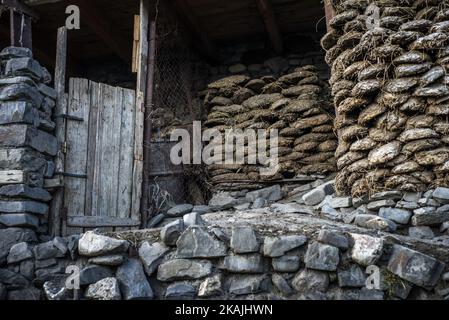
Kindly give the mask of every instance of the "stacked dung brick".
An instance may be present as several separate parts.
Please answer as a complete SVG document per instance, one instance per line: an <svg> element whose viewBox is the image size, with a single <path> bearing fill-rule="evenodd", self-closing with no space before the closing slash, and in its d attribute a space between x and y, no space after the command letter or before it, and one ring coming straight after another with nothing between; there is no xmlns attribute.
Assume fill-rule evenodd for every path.
<svg viewBox="0 0 449 320"><path fill-rule="evenodd" d="M57 145L56 138L52 135L55 125L51 118L55 102L56 94L54 90L48 86L51 77L47 70L32 58L31 50L25 48L9 47L0 52L0 173L1 177L0 188L0 228L11 227L20 227L34 229L41 233L45 234L48 221L48 203L51 199L51 195L44 188L44 179L52 177L54 172L54 164L51 158L57 154Z"/></svg>
<svg viewBox="0 0 449 320"><path fill-rule="evenodd" d="M412 191L421 191L435 185L448 185L449 169L449 124L447 120L449 91L448 85L449 79L446 75L449 59L449 2L438 0L383 0L361 1L348 0L335 3L336 16L330 21L331 29L320 42L326 51L326 61L331 67L330 81L336 112L335 126L339 141L336 153L338 172L336 179L337 193L358 196L386 189Z"/></svg>
<svg viewBox="0 0 449 320"><path fill-rule="evenodd" d="M246 157L244 165L237 165L213 164L208 166L210 181L216 189L223 190L254 189L261 187L261 182L293 177L299 174L310 174L334 172L336 168L334 154L337 143L332 124L334 116L329 97L329 91L326 82L320 79L314 66L310 65L296 68L290 72L277 78L270 75L252 79L243 75L236 75L224 78L209 84L205 100L205 104L209 112L204 127L216 129L222 133L223 141L226 129L265 129L269 138L270 129L277 129L279 136L277 149L279 160L279 171L273 175L266 175L260 174L260 169L263 164L249 165ZM248 153L245 149L245 158Z"/></svg>

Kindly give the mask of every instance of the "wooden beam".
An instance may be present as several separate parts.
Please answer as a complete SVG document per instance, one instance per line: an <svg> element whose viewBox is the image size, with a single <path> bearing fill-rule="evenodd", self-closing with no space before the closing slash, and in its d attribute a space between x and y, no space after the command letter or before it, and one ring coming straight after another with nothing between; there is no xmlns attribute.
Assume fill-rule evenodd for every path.
<svg viewBox="0 0 449 320"><path fill-rule="evenodd" d="M65 91L66 75L67 53L67 28L65 27L58 28L57 39L56 60L54 82L57 95L55 110L56 115L67 114L67 101ZM53 193L53 200L51 204L51 233L53 236L57 236L61 235L61 229L62 223L61 218L61 214L63 207L64 190L60 188ZM56 135L58 146L62 146L65 141L66 125L66 120L62 117L56 117ZM55 161L55 172L65 172L65 155L62 150L62 148L59 148ZM59 178L63 178L60 175Z"/></svg>
<svg viewBox="0 0 449 320"><path fill-rule="evenodd" d="M21 1L15 0L0 0L0 5L2 5L9 9L11 9L20 14L24 14L32 18L33 19L38 20L39 18L39 14L34 10L27 5L22 3Z"/></svg>
<svg viewBox="0 0 449 320"><path fill-rule="evenodd" d="M204 29L198 21L190 6L189 6L185 0L174 0L173 4L176 11L181 20L183 21L186 26L193 35L194 39L193 43L202 54L206 57L212 60L218 60L218 56L217 51L215 47L209 38Z"/></svg>
<svg viewBox="0 0 449 320"><path fill-rule="evenodd" d="M131 215L133 219L139 219L143 227L144 223L145 223L142 217L143 201L142 199L143 185L142 181L144 172L143 161L144 124L145 100L146 93L148 53L148 38L149 16L149 0L140 0L140 25L139 38L138 65L136 92L136 109L135 126L134 149L133 178L131 210Z"/></svg>
<svg viewBox="0 0 449 320"><path fill-rule="evenodd" d="M283 51L283 44L282 35L279 28L270 0L255 0L257 4L260 13L262 17L271 42L272 46L274 50L277 54L281 54Z"/></svg>
<svg viewBox="0 0 449 320"><path fill-rule="evenodd" d="M126 218L120 218L104 216L71 216L67 218L67 222L68 226L73 227L87 228L106 227L137 227L140 225L140 221Z"/></svg>
<svg viewBox="0 0 449 320"><path fill-rule="evenodd" d="M330 29L330 25L329 24L332 19L335 15L335 11L331 0L324 0L324 4L326 23L327 30L329 33Z"/></svg>
<svg viewBox="0 0 449 320"><path fill-rule="evenodd" d="M127 49L132 47L131 38L129 40L122 37L113 24L105 18L102 10L96 6L92 0L78 0L77 4L78 4L81 14L81 21L85 23L92 31L126 63L130 64L132 59L132 51Z"/></svg>

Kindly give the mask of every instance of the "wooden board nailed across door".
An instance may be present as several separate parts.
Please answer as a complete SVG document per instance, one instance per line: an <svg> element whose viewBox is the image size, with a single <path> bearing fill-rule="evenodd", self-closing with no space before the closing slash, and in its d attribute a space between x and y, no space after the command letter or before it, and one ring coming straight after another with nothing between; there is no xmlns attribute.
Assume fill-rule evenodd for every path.
<svg viewBox="0 0 449 320"><path fill-rule="evenodd" d="M69 83L68 119L66 127L66 158L65 162L63 231L65 235L80 233L88 229L97 228L104 230L121 230L139 227L140 223L139 205L140 201L140 190L142 178L141 165L142 157L135 157L136 150L141 150L140 131L143 125L139 122L141 109L136 108L135 91L127 89L97 83L84 79L72 78Z"/></svg>

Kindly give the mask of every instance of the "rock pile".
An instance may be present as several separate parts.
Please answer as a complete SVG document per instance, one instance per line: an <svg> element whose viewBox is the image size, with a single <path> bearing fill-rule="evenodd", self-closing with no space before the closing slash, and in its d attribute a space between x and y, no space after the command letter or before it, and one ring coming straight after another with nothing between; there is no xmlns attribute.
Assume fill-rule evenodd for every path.
<svg viewBox="0 0 449 320"><path fill-rule="evenodd" d="M256 189L261 187L261 181L282 179L284 177L293 177L300 173L304 174L327 173L335 171L335 164L334 153L337 143L332 126L333 114L329 99L327 85L319 77L314 66L308 66L296 68L291 72L277 78L270 76L252 79L243 75L236 75L221 79L209 84L205 100L205 104L209 110L208 117L204 127L218 130L221 134L222 141L212 140L208 146L212 148L216 144L222 144L228 135L226 129L245 129L265 130L268 139L270 129L278 130L279 137L277 146L267 146L267 150L277 148L279 160L279 171L273 175L266 175L260 174L260 168L267 164L262 161L252 164L248 164L248 158L254 154L250 147L252 145L247 139L244 152L245 165L212 164L208 166L210 181L214 186L216 190ZM234 157L238 154L239 150L234 150Z"/></svg>
<svg viewBox="0 0 449 320"><path fill-rule="evenodd" d="M447 100L449 96L447 71L449 38L448 33L449 14L446 1L432 0L391 0L385 1L369 0L359 1L336 1L335 9L337 14L330 22L331 29L320 42L326 51L326 61L332 67L330 80L336 111L335 126L339 140L336 156L339 173L336 179L336 189L340 194L357 196L387 190L423 191L434 186L448 186L447 174L449 158L447 120L448 111Z"/></svg>
<svg viewBox="0 0 449 320"><path fill-rule="evenodd" d="M44 178L51 178L54 173L54 163L51 158L57 154L57 144L56 139L52 134L56 124L51 120L52 110L55 105L56 91L48 86L51 81L51 77L47 70L32 58L31 50L24 48L9 47L0 52L0 177L0 227L21 227L35 229L42 234L46 234L47 221L49 208L47 202L51 200L51 195L43 188Z"/></svg>

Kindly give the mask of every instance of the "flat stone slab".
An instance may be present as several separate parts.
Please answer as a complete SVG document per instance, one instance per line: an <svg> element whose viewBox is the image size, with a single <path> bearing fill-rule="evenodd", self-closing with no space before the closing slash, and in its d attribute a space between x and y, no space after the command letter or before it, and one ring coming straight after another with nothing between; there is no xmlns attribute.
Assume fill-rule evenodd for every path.
<svg viewBox="0 0 449 320"><path fill-rule="evenodd" d="M42 203L34 201L0 201L0 212L7 213L30 213L41 216L47 215L49 208L47 204Z"/></svg>
<svg viewBox="0 0 449 320"><path fill-rule="evenodd" d="M343 250L347 250L349 246L348 238L345 235L334 232L324 229L322 230L321 230L318 236L318 241L319 241L325 244L328 244L335 247L339 248Z"/></svg>
<svg viewBox="0 0 449 320"><path fill-rule="evenodd" d="M0 124L19 124L19 123L32 125L36 127L39 125L39 114L37 110L31 103L23 101L10 101L6 102L2 102L2 111L0 114Z"/></svg>
<svg viewBox="0 0 449 320"><path fill-rule="evenodd" d="M119 267L116 272L116 277L120 285L120 289L122 294L123 299L127 300L146 299L152 299L154 295L149 283L145 275L142 265L138 259L128 259L124 264Z"/></svg>
<svg viewBox="0 0 449 320"><path fill-rule="evenodd" d="M266 275L236 275L231 277L229 283L229 293L233 295L242 295L253 294L261 292L267 291L269 286L270 280Z"/></svg>
<svg viewBox="0 0 449 320"><path fill-rule="evenodd" d="M176 243L177 247L176 255L180 258L206 258L221 257L227 255L227 248L226 244L219 240L209 233L205 227L194 226L187 228L179 238Z"/></svg>
<svg viewBox="0 0 449 320"><path fill-rule="evenodd" d="M160 281L190 280L195 279L199 279L207 276L211 274L212 270L212 265L209 261L203 260L204 261L181 259L174 259L163 263L158 267L157 278Z"/></svg>
<svg viewBox="0 0 449 320"><path fill-rule="evenodd" d="M168 299L173 299L177 300L184 299L193 299L196 295L197 291L195 287L189 284L185 283L175 283L168 286L165 293L165 298Z"/></svg>
<svg viewBox="0 0 449 320"><path fill-rule="evenodd" d="M110 255L95 257L89 259L89 263L94 264L108 266L118 266L124 263L125 259L126 258L122 255L119 254L115 255Z"/></svg>
<svg viewBox="0 0 449 320"><path fill-rule="evenodd" d="M32 249L29 244L25 242L21 242L11 247L7 260L8 264L11 264L20 262L27 259L33 258L33 254Z"/></svg>
<svg viewBox="0 0 449 320"><path fill-rule="evenodd" d="M331 198L329 202L329 206L335 209L342 208L347 208L352 206L352 198L350 197L334 197L336 198Z"/></svg>
<svg viewBox="0 0 449 320"><path fill-rule="evenodd" d="M449 188L441 187L437 187L434 191L432 195L432 197L443 203L449 203Z"/></svg>
<svg viewBox="0 0 449 320"><path fill-rule="evenodd" d="M4 214L0 215L0 224L2 224L7 227L15 227L26 228L37 229L39 226L39 218L33 215L25 213L18 213L16 214Z"/></svg>
<svg viewBox="0 0 449 320"><path fill-rule="evenodd" d="M279 257L283 255L287 252L294 249L299 247L305 244L307 240L307 237L299 235L286 235L288 236L270 237L266 237L264 241L263 248L263 255L270 257Z"/></svg>
<svg viewBox="0 0 449 320"><path fill-rule="evenodd" d="M282 193L280 185L275 185L270 187L269 187L249 192L245 196L247 201L253 202L257 199L259 198L264 199L268 201L277 201L281 199L282 199Z"/></svg>
<svg viewBox="0 0 449 320"><path fill-rule="evenodd" d="M444 269L445 265L441 262L432 257L399 245L394 245L392 253L388 263L388 270L405 280L422 287L431 287L435 286L441 275Z"/></svg>
<svg viewBox="0 0 449 320"><path fill-rule="evenodd" d="M272 209L277 212L282 213L289 213L308 214L312 214L315 212L314 211L311 207L294 203L275 203L271 205L271 209Z"/></svg>
<svg viewBox="0 0 449 320"><path fill-rule="evenodd" d="M449 205L445 205L436 209L433 209L433 207L426 207L414 210L414 214L412 218L412 224L415 226L429 226L438 225L443 223L449 220ZM420 209L428 208L428 210L420 210Z"/></svg>
<svg viewBox="0 0 449 320"><path fill-rule="evenodd" d="M272 260L272 266L275 271L280 272L295 272L299 270L300 266L300 260L299 256L295 255L285 255L280 257L274 258Z"/></svg>
<svg viewBox="0 0 449 320"><path fill-rule="evenodd" d="M145 242L140 245L138 252L139 256L144 266L145 272L149 276L156 270L165 254L170 250L169 247L165 246L163 243L157 242L150 244L149 242Z"/></svg>
<svg viewBox="0 0 449 320"><path fill-rule="evenodd" d="M258 252L260 245L257 239L255 232L252 228L248 227L237 227L232 229L232 234L231 238L230 245L234 253L249 253Z"/></svg>
<svg viewBox="0 0 449 320"><path fill-rule="evenodd" d="M2 138L0 141L0 147L30 147L38 151L46 154L51 156L55 156L58 150L56 137L48 133L30 126L26 125L18 124L19 125L0 126L0 135Z"/></svg>
<svg viewBox="0 0 449 320"><path fill-rule="evenodd" d="M176 206L168 210L166 214L170 217L181 217L185 214L192 212L193 206L192 204L179 204L181 205L176 205Z"/></svg>
<svg viewBox="0 0 449 320"><path fill-rule="evenodd" d="M327 271L334 271L336 270L340 260L339 255L339 251L336 247L324 244L317 242L312 242L308 247L305 257L305 264L307 268L316 270Z"/></svg>
<svg viewBox="0 0 449 320"><path fill-rule="evenodd" d="M334 193L334 181L330 181L325 183L310 191L303 195L302 199L306 205L313 206L318 204L323 201L326 196Z"/></svg>
<svg viewBox="0 0 449 320"><path fill-rule="evenodd" d="M78 250L80 255L91 257L96 256L105 255L113 253L119 253L126 252L129 246L128 242L124 240L120 240L109 237L102 235L97 234L92 231L89 231L83 234L78 243Z"/></svg>
<svg viewBox="0 0 449 320"><path fill-rule="evenodd" d="M387 219L400 224L408 224L413 213L408 210L393 208L389 208L383 207L379 209L379 216L383 218Z"/></svg>
<svg viewBox="0 0 449 320"><path fill-rule="evenodd" d="M43 188L35 188L22 184L17 184L15 185L8 185L0 187L0 196L15 198L16 197L22 197L40 201L47 202L51 200L52 198L51 194Z"/></svg>
<svg viewBox="0 0 449 320"><path fill-rule="evenodd" d="M338 285L341 287L354 287L358 288L363 287L366 285L366 276L365 274L359 266L355 264L351 264L348 268L343 269L339 269L337 274L338 278Z"/></svg>
<svg viewBox="0 0 449 320"><path fill-rule="evenodd" d="M225 257L221 266L221 268L229 272L236 273L263 273L265 270L265 263L262 256L259 254L246 254L242 255L230 255Z"/></svg>

